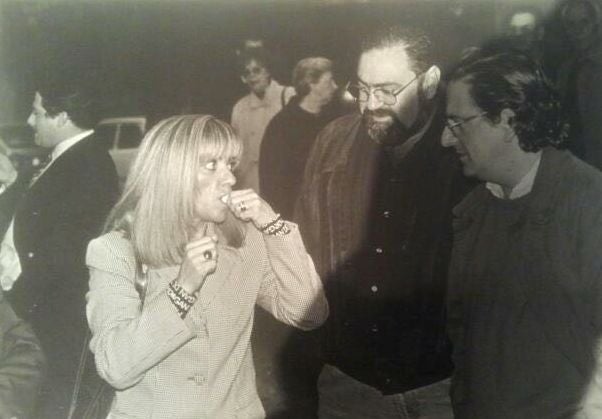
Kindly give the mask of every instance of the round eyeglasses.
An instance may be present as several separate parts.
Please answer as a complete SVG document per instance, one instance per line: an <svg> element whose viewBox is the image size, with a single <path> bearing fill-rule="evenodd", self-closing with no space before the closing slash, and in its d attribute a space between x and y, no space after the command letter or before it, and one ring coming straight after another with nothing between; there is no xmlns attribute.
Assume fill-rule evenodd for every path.
<svg viewBox="0 0 602 419"><path fill-rule="evenodd" d="M397 102L397 97L424 73L419 73L411 80L397 90L388 89L383 87L372 87L348 83L346 87L346 90L357 102L364 103L368 101L371 94L380 102L388 106L394 106Z"/></svg>

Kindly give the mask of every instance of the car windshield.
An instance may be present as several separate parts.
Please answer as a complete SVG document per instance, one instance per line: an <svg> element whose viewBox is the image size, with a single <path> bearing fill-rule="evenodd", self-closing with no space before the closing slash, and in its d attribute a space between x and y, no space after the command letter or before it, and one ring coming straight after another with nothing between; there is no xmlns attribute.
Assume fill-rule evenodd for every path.
<svg viewBox="0 0 602 419"><path fill-rule="evenodd" d="M0 127L0 137L8 147L13 148L24 148L35 147L33 130L27 124L22 126L4 126Z"/></svg>

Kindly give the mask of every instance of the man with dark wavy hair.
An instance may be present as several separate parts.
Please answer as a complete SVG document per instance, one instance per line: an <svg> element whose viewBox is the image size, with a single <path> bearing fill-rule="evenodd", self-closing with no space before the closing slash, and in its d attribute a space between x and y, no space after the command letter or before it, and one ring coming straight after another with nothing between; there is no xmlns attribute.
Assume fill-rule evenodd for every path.
<svg viewBox="0 0 602 419"><path fill-rule="evenodd" d="M560 105L536 64L528 57L515 53L489 51L466 58L452 74L447 88L446 125L441 144L455 149L463 165L464 174L484 181L454 209L454 246L451 260L448 299L448 331L452 340L455 370L452 380L452 399L456 418L520 419L535 418L575 418L600 417L600 381L596 376L599 339L602 334L602 215L602 174L563 149L567 141L567 126L561 118Z"/></svg>

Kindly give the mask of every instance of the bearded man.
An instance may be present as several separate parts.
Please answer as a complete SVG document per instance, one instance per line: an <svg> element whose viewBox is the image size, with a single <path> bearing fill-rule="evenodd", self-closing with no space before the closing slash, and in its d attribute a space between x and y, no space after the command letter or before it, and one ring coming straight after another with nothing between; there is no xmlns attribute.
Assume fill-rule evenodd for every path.
<svg viewBox="0 0 602 419"><path fill-rule="evenodd" d="M450 349L444 331L445 319L444 312L447 266L451 244L451 208L461 195L463 180L455 157L443 149L439 143L444 123L439 95L440 68L432 64L429 39L423 32L395 27L379 31L364 41L358 61L357 78L347 89L356 100L359 111L335 120L321 131L309 158L295 217L325 285L331 313L321 337L324 366L318 380L319 418L452 418L447 379L451 372Z"/></svg>

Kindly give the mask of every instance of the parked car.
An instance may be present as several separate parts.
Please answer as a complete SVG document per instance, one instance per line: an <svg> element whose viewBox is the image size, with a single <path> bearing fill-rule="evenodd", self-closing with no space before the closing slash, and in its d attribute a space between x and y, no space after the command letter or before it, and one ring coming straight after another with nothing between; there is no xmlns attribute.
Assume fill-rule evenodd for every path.
<svg viewBox="0 0 602 419"><path fill-rule="evenodd" d="M35 144L34 139L34 131L28 124L2 124L0 127L0 153L7 155L15 168L19 172L33 172L41 163L45 158L49 151L46 149Z"/></svg>
<svg viewBox="0 0 602 419"><path fill-rule="evenodd" d="M108 118L100 121L95 130L97 138L102 141L114 161L119 178L120 186L122 186L128 173L129 169L138 149L138 147L146 131L146 117L142 116L128 117Z"/></svg>

